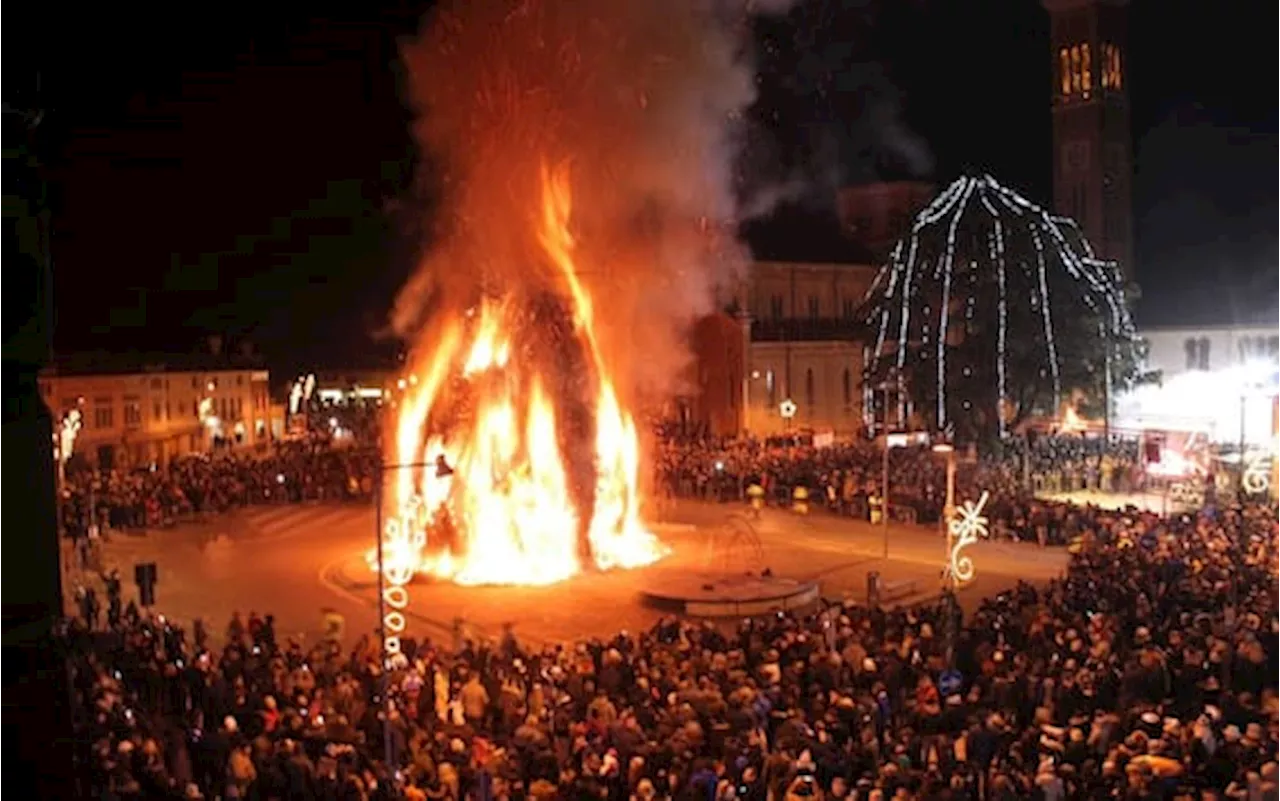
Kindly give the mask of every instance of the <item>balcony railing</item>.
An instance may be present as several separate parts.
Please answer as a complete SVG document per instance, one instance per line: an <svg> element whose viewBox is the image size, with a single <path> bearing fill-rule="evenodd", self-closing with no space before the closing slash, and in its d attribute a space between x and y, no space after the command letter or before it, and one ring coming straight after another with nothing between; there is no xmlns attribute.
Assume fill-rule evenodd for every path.
<svg viewBox="0 0 1280 801"><path fill-rule="evenodd" d="M859 321L845 318L791 319L772 319L767 318L751 320L751 337L753 341L764 342L803 341L855 341L863 338L866 329Z"/></svg>

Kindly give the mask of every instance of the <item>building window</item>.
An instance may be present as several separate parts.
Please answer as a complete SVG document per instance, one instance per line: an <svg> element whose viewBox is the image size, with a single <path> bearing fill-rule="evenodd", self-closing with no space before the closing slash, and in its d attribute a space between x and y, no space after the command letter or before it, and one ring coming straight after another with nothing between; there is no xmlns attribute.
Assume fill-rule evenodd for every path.
<svg viewBox="0 0 1280 801"><path fill-rule="evenodd" d="M774 294L770 298L770 314L773 319L781 319L783 316L783 300L781 295Z"/></svg>
<svg viewBox="0 0 1280 801"><path fill-rule="evenodd" d="M134 397L124 397L123 409L124 422L126 426L139 426L142 422L142 415L140 402L138 398Z"/></svg>
<svg viewBox="0 0 1280 801"><path fill-rule="evenodd" d="M171 418L171 409L169 401L166 400L164 404L164 414L166 419Z"/></svg>
<svg viewBox="0 0 1280 801"><path fill-rule="evenodd" d="M1210 370L1210 340L1204 336L1199 338L1189 338L1184 341L1184 349L1186 357L1186 366L1188 370ZM1239 346L1243 358L1245 351L1245 343L1243 340Z"/></svg>
<svg viewBox="0 0 1280 801"><path fill-rule="evenodd" d="M810 368L806 369L805 382L805 395L807 405L811 408L815 405L816 399L814 377L814 371Z"/></svg>
<svg viewBox="0 0 1280 801"><path fill-rule="evenodd" d="M191 376L191 389L199 389L198 376Z"/></svg>
<svg viewBox="0 0 1280 801"><path fill-rule="evenodd" d="M159 421L163 419L162 416L163 407L159 401L155 401L153 404L153 418L155 421Z"/></svg>
<svg viewBox="0 0 1280 801"><path fill-rule="evenodd" d="M850 405L852 401L852 392L853 388L851 371L847 368L843 372L842 379L844 402L846 406Z"/></svg>
<svg viewBox="0 0 1280 801"><path fill-rule="evenodd" d="M158 390L162 388L162 379L158 377L153 377L150 381L150 387L154 390Z"/></svg>
<svg viewBox="0 0 1280 801"><path fill-rule="evenodd" d="M775 375L774 370L768 370L766 376L767 406L773 409L777 404L777 399Z"/></svg>
<svg viewBox="0 0 1280 801"><path fill-rule="evenodd" d="M1078 45L1072 47L1070 51L1071 63L1071 91L1073 95L1078 94L1082 91L1081 82L1081 71L1080 48Z"/></svg>
<svg viewBox="0 0 1280 801"><path fill-rule="evenodd" d="M1064 47L1059 51L1060 87L1061 95L1065 98L1070 97L1071 93L1071 76L1072 72L1069 52L1068 48Z"/></svg>
<svg viewBox="0 0 1280 801"><path fill-rule="evenodd" d="M819 300L817 296L811 296L808 297L808 313L811 320L817 320L819 317Z"/></svg>
<svg viewBox="0 0 1280 801"><path fill-rule="evenodd" d="M1121 64L1121 52L1119 46L1112 44L1103 44L1102 49L1102 62L1100 66L1101 72L1102 88L1117 91L1123 89L1123 82Z"/></svg>
<svg viewBox="0 0 1280 801"><path fill-rule="evenodd" d="M1088 43L1081 44L1081 83L1083 98L1088 100L1092 87L1091 52Z"/></svg>
<svg viewBox="0 0 1280 801"><path fill-rule="evenodd" d="M243 375L237 375L236 380L236 385L238 386L242 386L243 384Z"/></svg>
<svg viewBox="0 0 1280 801"><path fill-rule="evenodd" d="M95 398L94 403L94 427L98 429L108 429L112 427L114 423L113 416L113 402L111 398Z"/></svg>

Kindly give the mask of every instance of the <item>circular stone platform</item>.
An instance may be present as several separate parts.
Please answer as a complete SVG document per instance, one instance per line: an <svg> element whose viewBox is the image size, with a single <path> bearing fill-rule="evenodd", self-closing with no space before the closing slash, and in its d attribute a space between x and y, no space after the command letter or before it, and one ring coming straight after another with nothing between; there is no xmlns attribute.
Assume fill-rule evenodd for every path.
<svg viewBox="0 0 1280 801"><path fill-rule="evenodd" d="M722 576L682 572L656 576L641 587L641 596L649 605L662 610L695 617L747 617L763 615L779 610L793 610L813 604L819 599L819 587L817 582L788 579L773 576L741 575Z"/></svg>

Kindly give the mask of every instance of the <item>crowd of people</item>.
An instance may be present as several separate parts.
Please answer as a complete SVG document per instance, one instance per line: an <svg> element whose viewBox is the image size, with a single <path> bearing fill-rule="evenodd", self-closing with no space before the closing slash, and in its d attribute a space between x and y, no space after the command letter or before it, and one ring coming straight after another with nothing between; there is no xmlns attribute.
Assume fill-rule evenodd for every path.
<svg viewBox="0 0 1280 801"><path fill-rule="evenodd" d="M725 627L667 619L647 631L540 649L524 648L509 634L500 642L410 640L385 673L375 640L365 636L349 650L339 643L278 642L271 617L234 618L217 644L200 625L191 633L131 607L105 625L94 612L69 623L62 643L73 672L84 798L159 798L346 799L732 801L972 799L1261 799L1277 797L1277 520L1273 507L1169 518L1137 513L1098 513L1063 579L1038 588L1026 585L987 601L966 621L952 602L895 611L840 604L806 615L782 613Z"/></svg>
<svg viewBox="0 0 1280 801"><path fill-rule="evenodd" d="M61 521L66 534L77 537L85 535L93 527L117 529L162 527L193 515L224 512L247 505L293 503L310 500L350 500L371 498L379 456L376 449L367 447L336 447L328 438L306 438L279 444L264 452L222 452L176 458L164 467L150 466L132 470L69 471L61 487Z"/></svg>
<svg viewBox="0 0 1280 801"><path fill-rule="evenodd" d="M747 438L721 439L671 439L659 445L655 482L669 495L735 502L745 500L756 486L766 502L781 506L792 505L796 489L803 486L807 501L836 513L868 519L876 515L883 495L884 453L878 444L866 440L815 446L811 440L797 437L762 440ZM1135 442L1086 439L1079 436L1044 436L1034 440L1018 439L983 459L958 458L955 487L958 498L974 497L985 489L993 498L988 510L998 534L1056 544L1072 534L1074 508L1066 504L1036 500L1037 493L1081 490L1126 491L1140 487L1143 478ZM889 514L919 523L936 523L946 502L947 460L923 444L889 449Z"/></svg>

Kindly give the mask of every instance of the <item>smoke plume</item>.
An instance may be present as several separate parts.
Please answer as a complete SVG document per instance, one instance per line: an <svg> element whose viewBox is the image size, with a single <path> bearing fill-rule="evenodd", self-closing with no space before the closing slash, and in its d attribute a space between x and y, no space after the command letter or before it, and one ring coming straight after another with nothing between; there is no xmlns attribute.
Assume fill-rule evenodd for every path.
<svg viewBox="0 0 1280 801"><path fill-rule="evenodd" d="M620 390L634 398L660 397L676 388L690 359L684 337L692 320L713 309L715 288L737 277L748 258L732 232L741 211L735 203L732 170L744 114L756 96L749 47L751 14L783 12L789 3L717 0L447 0L426 22L420 37L405 48L417 144L443 172L443 217L417 272L398 296L390 322L400 336L419 342L438 312L466 309L480 292L546 291L557 281L537 243L542 170L567 168L571 177L577 265L594 301L597 333L619 372Z"/></svg>

